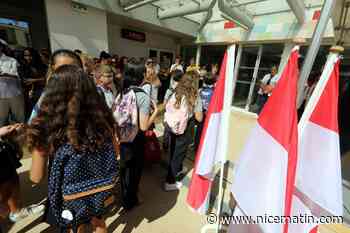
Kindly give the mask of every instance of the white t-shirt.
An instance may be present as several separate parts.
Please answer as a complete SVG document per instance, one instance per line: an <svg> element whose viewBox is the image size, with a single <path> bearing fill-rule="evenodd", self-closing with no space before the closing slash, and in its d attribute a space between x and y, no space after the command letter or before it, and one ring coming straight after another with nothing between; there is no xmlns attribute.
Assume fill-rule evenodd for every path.
<svg viewBox="0 0 350 233"><path fill-rule="evenodd" d="M270 79L270 85L275 86L277 83L280 77L278 74L277 74L271 78L271 74L266 74L261 81L262 84L266 85L269 81ZM264 94L262 89L260 88L258 92L259 95L263 95Z"/></svg>
<svg viewBox="0 0 350 233"><path fill-rule="evenodd" d="M170 72L172 72L176 70L181 70L179 71L185 72L183 70L183 66L180 64L173 64L170 69Z"/></svg>
<svg viewBox="0 0 350 233"><path fill-rule="evenodd" d="M154 65L154 67L156 74L159 74L160 70L160 65L158 63Z"/></svg>
<svg viewBox="0 0 350 233"><path fill-rule="evenodd" d="M0 77L0 99L3 98L10 98L21 95L22 93L21 87L20 80L18 76L18 71L17 69L18 65L17 60L11 57L9 57L4 54L3 53L0 57L0 74L6 74L14 76L17 76L17 78L9 77L10 78L4 77Z"/></svg>

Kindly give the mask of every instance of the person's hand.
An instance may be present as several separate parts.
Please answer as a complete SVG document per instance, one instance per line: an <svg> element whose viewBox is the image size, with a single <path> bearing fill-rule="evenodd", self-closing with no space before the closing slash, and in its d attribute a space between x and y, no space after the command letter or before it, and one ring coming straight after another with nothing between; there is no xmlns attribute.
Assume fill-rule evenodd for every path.
<svg viewBox="0 0 350 233"><path fill-rule="evenodd" d="M0 137L3 136L7 135L14 132L14 131L18 130L22 127L24 126L21 124L15 124L13 125L5 126L0 128Z"/></svg>
<svg viewBox="0 0 350 233"><path fill-rule="evenodd" d="M150 100L152 101L153 113L154 114L156 114L157 115L159 111L158 107L154 100Z"/></svg>
<svg viewBox="0 0 350 233"><path fill-rule="evenodd" d="M264 93L268 94L271 93L274 88L274 86L272 85L266 85L264 89Z"/></svg>
<svg viewBox="0 0 350 233"><path fill-rule="evenodd" d="M29 98L33 98L34 94L34 92L33 87L29 92L28 94Z"/></svg>

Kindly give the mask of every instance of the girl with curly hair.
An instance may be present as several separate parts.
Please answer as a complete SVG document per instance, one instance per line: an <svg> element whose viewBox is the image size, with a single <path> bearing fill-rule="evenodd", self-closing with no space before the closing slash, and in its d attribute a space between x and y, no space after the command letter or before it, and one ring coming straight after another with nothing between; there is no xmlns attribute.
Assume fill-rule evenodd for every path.
<svg viewBox="0 0 350 233"><path fill-rule="evenodd" d="M63 65L74 65L80 68L83 68L83 64L81 59L80 58L77 54L70 50L64 49L59 49L61 50L56 50L52 55L49 66L46 76L47 83L49 81L53 72L58 68ZM32 112L28 122L31 123L32 119L37 116L39 110L41 105L41 103L45 95L45 90L43 91L38 101L35 105Z"/></svg>
<svg viewBox="0 0 350 233"><path fill-rule="evenodd" d="M164 188L167 191L173 191L181 188L182 184L179 180L185 171L183 169L183 162L187 153L187 149L191 143L192 133L195 120L199 122L203 121L202 104L198 91L195 87L193 81L194 77L196 74L192 72L188 72L182 76L175 89L173 92L168 92L165 97L166 107L166 114L171 115L170 110L180 109L184 102L187 109L187 124L186 128L182 134L176 134L173 129L169 127L168 122L165 122L166 131L170 133L170 156L167 176ZM168 118L176 118L176 116L171 116ZM166 115L165 119L167 119Z"/></svg>
<svg viewBox="0 0 350 233"><path fill-rule="evenodd" d="M38 183L44 178L47 168L47 160L55 161L56 156L60 156L59 152L68 145L71 150L72 155L80 154L88 156L94 156L100 153L115 153L111 149L112 130L114 126L114 119L111 112L103 99L98 93L94 82L82 69L72 65L63 65L55 70L52 74L46 88L46 93L43 99L37 116L32 121L31 125L28 126L26 135L28 147L32 154L32 165L30 177L33 182ZM101 216L91 216L91 223L97 232L107 232L105 223ZM57 223L57 217L55 223L49 219L49 224ZM55 169L51 166L49 174ZM51 201L49 191L49 207ZM52 208L48 208L50 213ZM51 217L56 216L51 213Z"/></svg>

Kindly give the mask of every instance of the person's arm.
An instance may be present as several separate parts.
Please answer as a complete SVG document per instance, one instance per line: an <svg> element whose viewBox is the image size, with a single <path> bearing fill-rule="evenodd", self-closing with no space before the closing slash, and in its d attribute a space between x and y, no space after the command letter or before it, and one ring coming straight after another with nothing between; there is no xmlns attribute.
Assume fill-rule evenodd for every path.
<svg viewBox="0 0 350 233"><path fill-rule="evenodd" d="M266 84L269 78L270 78L269 75L268 73L267 76L266 74L260 82L260 87L264 94L265 92L266 94L266 90L265 90L267 85Z"/></svg>
<svg viewBox="0 0 350 233"><path fill-rule="evenodd" d="M160 87L162 85L160 80L158 76L157 75L156 79L153 84L155 87Z"/></svg>
<svg viewBox="0 0 350 233"><path fill-rule="evenodd" d="M153 113L150 115L142 111L140 111L140 130L142 131L146 131L151 127L155 120L158 114L158 108L154 101L152 101L153 107Z"/></svg>
<svg viewBox="0 0 350 233"><path fill-rule="evenodd" d="M30 178L32 182L37 184L40 183L45 176L47 168L48 156L47 158L46 152L42 150L34 149L32 153L32 165L30 174Z"/></svg>
<svg viewBox="0 0 350 233"><path fill-rule="evenodd" d="M195 112L194 114L195 118L198 122L202 122L203 120L203 112Z"/></svg>
<svg viewBox="0 0 350 233"><path fill-rule="evenodd" d="M22 124L16 124L14 125L10 125L2 127L0 127L0 137L6 136L6 135L10 134L21 127L22 127Z"/></svg>
<svg viewBox="0 0 350 233"><path fill-rule="evenodd" d="M194 107L194 115L195 119L199 122L202 122L203 120L203 106L202 101L200 97L201 96L198 96Z"/></svg>
<svg viewBox="0 0 350 233"><path fill-rule="evenodd" d="M174 71L175 70L176 64L172 64L174 65L171 65L170 69L170 73Z"/></svg>

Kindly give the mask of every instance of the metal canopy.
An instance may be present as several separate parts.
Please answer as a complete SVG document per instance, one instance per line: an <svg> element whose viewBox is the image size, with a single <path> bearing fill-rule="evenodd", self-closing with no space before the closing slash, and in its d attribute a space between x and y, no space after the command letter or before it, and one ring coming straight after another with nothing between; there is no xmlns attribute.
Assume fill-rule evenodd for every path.
<svg viewBox="0 0 350 233"><path fill-rule="evenodd" d="M146 5L151 5L158 8L158 15L159 19L167 19L177 17L183 17L199 24L199 32L208 22L223 21L228 19L234 21L245 28L250 29L254 24L254 17L284 12L293 12L297 21L301 24L304 22L306 9L310 7L322 6L324 1L325 0L215 0L216 3L213 7L214 0L119 0L122 7L127 11L142 7Z"/></svg>
<svg viewBox="0 0 350 233"><path fill-rule="evenodd" d="M183 16L196 13L204 12L208 12L210 8L212 0L203 0L200 2L196 2L190 1L186 4L179 2L179 4L175 9L175 7L165 10L160 10L158 13L158 17L161 19L173 18L176 17Z"/></svg>
<svg viewBox="0 0 350 233"><path fill-rule="evenodd" d="M306 12L305 5L303 0L287 0L287 2L294 13L300 24L304 23L305 19L305 14Z"/></svg>
<svg viewBox="0 0 350 233"><path fill-rule="evenodd" d="M145 5L152 4L154 2L159 1L157 0L137 0L135 1L123 3L125 4L123 5L122 1L121 4L124 8L125 11L129 11L143 6Z"/></svg>
<svg viewBox="0 0 350 233"><path fill-rule="evenodd" d="M238 3L236 1L228 0L218 0L218 5L221 12L230 18L234 21L237 22L247 28L250 29L254 26L254 23L252 15L246 10L245 10L239 7L241 6L236 7L233 5Z"/></svg>

